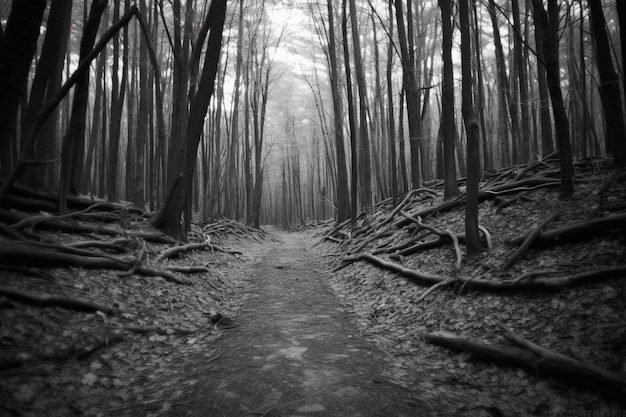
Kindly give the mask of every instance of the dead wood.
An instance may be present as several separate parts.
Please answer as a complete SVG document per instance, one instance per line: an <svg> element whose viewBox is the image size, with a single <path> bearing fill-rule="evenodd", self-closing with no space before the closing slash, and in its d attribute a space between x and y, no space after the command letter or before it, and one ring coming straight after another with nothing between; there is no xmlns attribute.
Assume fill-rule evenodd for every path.
<svg viewBox="0 0 626 417"><path fill-rule="evenodd" d="M575 243L592 239L597 237L601 237L611 233L620 233L623 235L626 228L626 213L613 216L576 224L540 233L534 240L532 246L541 247L547 247L570 243ZM510 244L517 245L522 244L527 238L527 236L521 236L509 241Z"/></svg>
<svg viewBox="0 0 626 417"><path fill-rule="evenodd" d="M582 273L574 275L550 278L542 277L536 277L532 279L501 281L480 278L458 279L464 286L485 291L498 292L510 292L520 290L559 290L578 285L593 284L616 278L626 278L626 266L616 267ZM398 264L370 254L360 254L357 256L345 259L343 264L334 269L336 271L357 261L362 260L380 268L388 270L419 283L433 285L448 280L448 277L441 276L410 269Z"/></svg>
<svg viewBox="0 0 626 417"><path fill-rule="evenodd" d="M136 260L122 259L94 252L85 251L81 253L77 252L73 253L56 251L47 246L9 242L0 242L0 265L20 265L42 267L68 267L72 266L89 269L108 269L124 271L132 270L138 274L146 276L158 276L178 284L190 285L190 283L179 279L174 275L166 271L155 270L141 265L137 265ZM78 248L74 251L83 251Z"/></svg>
<svg viewBox="0 0 626 417"><path fill-rule="evenodd" d="M543 373L573 382L603 393L610 392L623 400L626 393L626 376L577 359L572 358L537 345L523 338L504 326L499 324L499 326L506 338L514 343L515 347L502 347L478 341L468 337L442 331L426 334L425 338L428 342L457 351L470 352L474 358L484 361L493 362L505 365L524 368L537 373Z"/></svg>
<svg viewBox="0 0 626 417"><path fill-rule="evenodd" d="M21 303L26 304L43 307L57 307L71 310L94 313L100 311L109 314L115 314L115 310L109 307L102 306L95 303L80 300L60 295L44 294L34 294L3 286L0 286L0 295Z"/></svg>
<svg viewBox="0 0 626 417"><path fill-rule="evenodd" d="M242 253L238 251L234 251L228 250L212 244L208 240L204 242L192 243L169 248L162 252L156 260L159 261L165 259L176 258L182 253L191 251L196 250L211 249L212 251L226 253L234 256L238 255L242 255Z"/></svg>
<svg viewBox="0 0 626 417"><path fill-rule="evenodd" d="M558 217L562 213L563 209L562 207L554 212L549 216L537 227L528 235L522 244L511 256L504 265L502 269L507 270L511 268L514 264L526 254L528 250L544 228Z"/></svg>

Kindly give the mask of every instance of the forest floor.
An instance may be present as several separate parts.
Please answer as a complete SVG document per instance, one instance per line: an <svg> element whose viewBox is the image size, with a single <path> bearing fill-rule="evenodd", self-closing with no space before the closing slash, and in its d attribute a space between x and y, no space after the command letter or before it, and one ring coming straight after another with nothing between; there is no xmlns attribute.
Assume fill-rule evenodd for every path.
<svg viewBox="0 0 626 417"><path fill-rule="evenodd" d="M451 243L404 257L384 250L404 241L425 239L403 227L379 234L365 244L346 231L342 242L328 243L330 224L292 232L275 230L263 235L226 237L214 243L242 252L224 253L207 249L188 252L177 259L161 259L168 244L145 244L140 252L158 267L202 265L210 271L186 275L185 285L155 277L102 269L64 268L37 268L35 259L28 268L0 267L0 292L7 288L38 294L57 294L111 308L116 313L71 311L66 308L33 306L8 296L0 298L0 415L5 416L149 416L540 416L626 416L626 403L607 388L572 384L573 378L554 377L541 370L502 366L429 343L424 335L439 331L453 332L501 347L511 346L497 324L503 324L538 345L623 376L626 371L626 276L551 290L519 289L503 292L475 289L468 283L433 287L355 259L355 247L414 271L460 279L524 282L539 274L555 279L626 264L624 233L610 233L577 242L532 248L512 267L503 271L502 265L516 249L505 242L534 229L560 206L561 213L549 229L608 216L603 194L608 193L612 204L626 202L626 185L622 179L607 186L609 175L601 173L578 183L577 199L563 203L554 189L519 190L520 198L505 208L482 202L479 221L490 231L491 251L476 261L455 265L455 250ZM428 225L457 233L463 230L463 208L456 208L426 219ZM40 236L69 244L78 240L77 235L41 231ZM419 199L405 210L421 210L438 202ZM377 219L385 219L394 206L378 205Z"/></svg>

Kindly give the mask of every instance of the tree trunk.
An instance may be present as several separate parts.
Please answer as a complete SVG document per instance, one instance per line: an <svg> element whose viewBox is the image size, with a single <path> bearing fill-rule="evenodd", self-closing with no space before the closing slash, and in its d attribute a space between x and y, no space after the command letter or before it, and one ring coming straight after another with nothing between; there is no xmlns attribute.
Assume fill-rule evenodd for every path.
<svg viewBox="0 0 626 417"><path fill-rule="evenodd" d="M391 1L388 2L389 24L389 42L387 56L387 61L386 74L387 78L388 122L388 142L390 157L390 175L392 200L395 205L399 197L398 176L396 141L396 133L394 109L393 90L393 82L392 78L393 70L393 58L394 54L393 47L393 35L394 31L393 18L393 6Z"/></svg>
<svg viewBox="0 0 626 417"><path fill-rule="evenodd" d="M541 129L541 145L542 155L545 156L554 153L554 142L552 126L552 119L550 111L550 97L547 82L547 71L543 62L539 59L537 59L537 77L539 96L539 106ZM535 28L535 37L536 52L539 57L543 56L543 47L541 37L541 31Z"/></svg>
<svg viewBox="0 0 626 417"><path fill-rule="evenodd" d="M332 6L332 0L327 0L328 18L328 40L331 88L332 94L334 121L334 128L336 152L336 161L337 177L336 179L337 223L341 223L350 217L350 200L348 184L348 177L346 165L346 155L344 143L343 124L343 109L339 86L339 81L334 22L334 12Z"/></svg>
<svg viewBox="0 0 626 417"><path fill-rule="evenodd" d="M45 37L31 89L26 113L22 118L22 131L26 131L28 127L33 123L38 113L46 101L50 99L60 86L63 68L63 62L67 47L71 24L72 3L65 0L53 0L51 2ZM28 159L52 160L56 158L57 148L57 115L56 111L47 121L45 130L46 134L45 140L38 142L39 147L36 151L35 141L22 147ZM48 182L46 176L51 170L48 166L31 166L24 172L23 183L37 187Z"/></svg>
<svg viewBox="0 0 626 417"><path fill-rule="evenodd" d="M467 139L467 178L465 204L465 224L466 246L466 256L470 259L480 255L482 249L479 237L478 220L478 206L479 202L478 191L480 176L480 148L479 127L474 108L472 88L473 84L471 64L471 38L469 20L469 9L468 0L459 0L459 18L461 37L462 87L462 111Z"/></svg>
<svg viewBox="0 0 626 417"><path fill-rule="evenodd" d="M365 213L365 222L368 223L371 221L373 205L372 200L372 180L370 150L370 141L368 131L368 115L367 92L360 41L360 37L357 19L357 12L355 0L350 0L351 24L357 86L359 97L359 148L360 152L359 165L360 193L360 202Z"/></svg>
<svg viewBox="0 0 626 417"><path fill-rule="evenodd" d="M442 21L442 47L443 75L441 105L441 122L440 133L442 138L443 152L444 200L449 200L454 198L460 194L457 182L456 164L455 155L455 135L456 137L454 78L452 58L453 35L452 14L452 0L439 0L439 7L441 11Z"/></svg>
<svg viewBox="0 0 626 417"><path fill-rule="evenodd" d="M514 31L514 60L517 78L516 82L519 88L519 92L521 116L521 127L520 132L521 134L518 151L518 162L525 163L530 160L531 146L530 122L529 105L528 88L525 63L523 55L524 48L523 44L521 24L520 19L519 0L512 0L512 8Z"/></svg>
<svg viewBox="0 0 626 417"><path fill-rule="evenodd" d="M494 0L489 0L488 9L491 18L496 58L496 64L498 91L498 133L501 150L501 162L503 166L509 166L511 163L511 150L510 137L509 133L512 129L510 128L511 124L510 113L508 113L510 99L508 98L509 84L506 72L506 67L502 44L499 29Z"/></svg>
<svg viewBox="0 0 626 417"><path fill-rule="evenodd" d="M23 94L30 68L31 62L36 51L41 25L46 4L46 0L35 0L29 1L13 0L10 14L3 35L0 39L0 91L3 91L0 95L0 129L0 176L5 178L9 176L19 149L16 139L16 123L20 101Z"/></svg>
<svg viewBox="0 0 626 417"><path fill-rule="evenodd" d="M204 120L213 92L221 51L222 38L226 9L226 0L213 0L210 7L206 18L210 20L210 32L203 69L195 96L190 108L189 117L185 132L185 154L184 165L176 168L183 172L182 180L175 191L166 200L151 220L151 224L171 236L185 238L188 231L182 227L181 219L185 206L190 201L193 179L197 157L197 151L204 125Z"/></svg>
<svg viewBox="0 0 626 417"><path fill-rule="evenodd" d="M574 171L570 139L569 124L564 104L560 83L559 46L558 28L559 16L557 0L549 0L548 5L550 12L550 20L541 0L533 0L533 14L536 29L539 33L542 47L538 50L542 52L537 58L546 66L548 87L551 97L555 129L558 141L561 170L561 198L568 198L575 192L573 181Z"/></svg>
<svg viewBox="0 0 626 417"><path fill-rule="evenodd" d="M408 37L404 22L404 9L402 0L395 0L397 26L400 48L403 72L403 86L405 93L409 130L409 135L411 179L411 188L416 189L421 186L420 173L419 148L419 142L422 132L420 109L420 99L419 92L415 75L416 69L413 51L409 49L409 44ZM412 19L409 15L408 19Z"/></svg>
<svg viewBox="0 0 626 417"><path fill-rule="evenodd" d="M77 82L75 89L70 124L62 145L61 162L61 169L59 199L59 211L64 213L67 209L67 194L77 194L82 176L85 141L85 121L89 96L89 72L85 72ZM92 4L81 41L80 56L81 62L92 51L95 42L102 16L109 0L95 0Z"/></svg>
<svg viewBox="0 0 626 417"><path fill-rule="evenodd" d="M358 181L359 173L358 166L357 133L357 124L355 114L352 81L352 77L350 61L350 55L348 39L347 4L347 0L343 0L342 7L342 29L344 60L346 75L347 100L351 151L351 221L352 227L356 226L358 211Z"/></svg>
<svg viewBox="0 0 626 417"><path fill-rule="evenodd" d="M588 0L591 13L590 15L593 37L596 47L596 57L600 80L600 94L604 112L605 128L605 139L607 143L607 150L613 152L616 165L620 167L626 167L626 130L624 122L624 116L619 86L619 80L612 61L609 38L606 28L606 22L600 0Z"/></svg>

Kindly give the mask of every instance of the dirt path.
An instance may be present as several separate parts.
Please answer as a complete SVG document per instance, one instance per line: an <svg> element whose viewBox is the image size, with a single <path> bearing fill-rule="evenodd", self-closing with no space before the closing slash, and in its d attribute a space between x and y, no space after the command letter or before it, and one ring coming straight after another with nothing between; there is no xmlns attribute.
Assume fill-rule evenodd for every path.
<svg viewBox="0 0 626 417"><path fill-rule="evenodd" d="M279 233L280 242L268 244L267 251L252 269L253 273L247 279L247 299L235 322L238 327L228 330L219 343L223 354L200 371L209 383L197 394L205 399L203 408L196 415L255 416L426 416L433 414L410 393L386 380L382 374L390 358L366 342L358 332L353 315L339 304L331 289L325 284L321 262L306 249L307 241L303 235Z"/></svg>

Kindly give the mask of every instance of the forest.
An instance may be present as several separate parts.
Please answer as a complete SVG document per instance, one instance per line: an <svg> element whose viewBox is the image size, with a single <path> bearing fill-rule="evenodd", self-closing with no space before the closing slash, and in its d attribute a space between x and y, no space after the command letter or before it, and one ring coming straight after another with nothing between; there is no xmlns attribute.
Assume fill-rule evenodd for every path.
<svg viewBox="0 0 626 417"><path fill-rule="evenodd" d="M266 1L221 3L185 1L41 2L2 7L2 91L1 151L2 203L6 207L12 183L57 193L62 212L68 196L81 194L114 201L126 201L158 213L150 222L171 236L184 237L195 214L202 221L226 217L255 226L334 218L340 221L370 212L372 204L390 198L396 201L410 189L445 180L446 199L458 195L457 179L479 177L481 173L538 160L559 150L563 196L573 193L573 161L611 155L617 166L624 166L624 123L621 40L624 10L604 2L475 1L466 9L449 2L278 2Z"/></svg>
<svg viewBox="0 0 626 417"><path fill-rule="evenodd" d="M205 327L185 328L204 313L212 324L210 339L231 329L221 312L234 316L248 281L241 277L263 267L263 254L300 232L326 269L329 257L332 288L350 302L374 339L385 332L375 325L382 317L404 336L482 358L602 387L592 389L612 408L626 391L625 364L617 358L625 349L626 202L626 1L570 0L15 0L0 2L0 314L25 303L28 312L11 312L12 325L0 330L0 373L20 381L22 370L42 362L79 361L114 344L147 339L161 343L172 335L196 343ZM545 348L525 339L503 323L495 294L532 293L531 305L549 293L579 312L586 296L611 310L593 332L596 365L557 352L559 335ZM477 332L463 338L442 328L460 317L432 318L442 298L476 292L489 311L481 318L468 315L466 323L487 323L491 334L500 333L518 350L506 351L477 341ZM57 339L55 352L20 353L24 346L51 344L52 334L38 340L31 324L66 321L67 310L93 317L79 326L120 325L120 332L94 336L77 352L75 334L71 345ZM143 321L140 312L154 307L144 294L165 298L170 306L184 298L195 313ZM36 396L30 384L16 394L0 383L0 410L29 414L21 405ZM139 275L146 287L131 289L132 301L117 299L127 291L119 279ZM390 276L399 277L427 289L409 299ZM429 317L423 327L413 329L395 313L400 310ZM37 311L51 307L65 311L42 319ZM550 313L537 306L536 319L552 321ZM485 405L486 415L516 415ZM96 269L104 278L96 285L88 278ZM155 277L163 279L176 290L162 290ZM603 343L613 346L612 354L599 354ZM378 273L391 281L376 281Z"/></svg>

